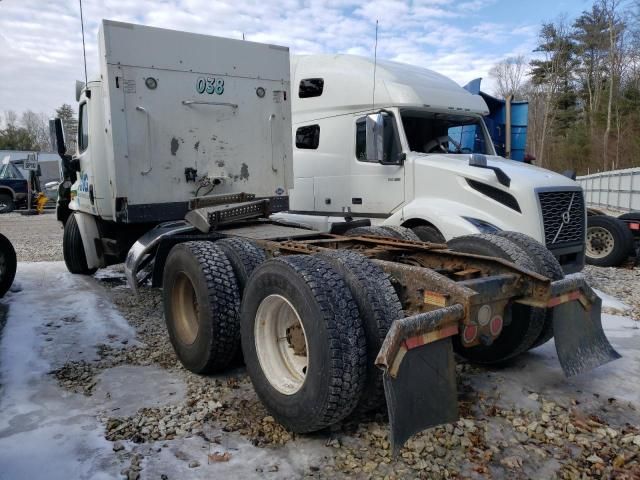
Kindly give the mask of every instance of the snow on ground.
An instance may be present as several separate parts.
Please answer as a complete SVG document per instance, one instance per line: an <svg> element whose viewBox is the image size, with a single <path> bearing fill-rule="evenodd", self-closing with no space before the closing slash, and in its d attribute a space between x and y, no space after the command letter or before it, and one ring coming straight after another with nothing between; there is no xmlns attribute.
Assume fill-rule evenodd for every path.
<svg viewBox="0 0 640 480"><path fill-rule="evenodd" d="M90 279L69 276L62 262L49 263L20 263L13 290L19 290L8 294L2 302L8 304L4 328L1 333L0 348L0 478L14 479L25 478L112 478L117 472L110 463L108 453L111 448L95 418L95 409L88 398L61 390L48 372L70 360L91 359L96 357L95 345L125 338L133 340L134 331L101 294Z"/></svg>
<svg viewBox="0 0 640 480"><path fill-rule="evenodd" d="M33 479L109 479L119 477L133 455L114 455L114 443L106 440L104 426L98 419L99 415L127 416L143 408L177 404L183 401L186 388L183 379L160 367L124 365L105 370L98 375L92 395L87 396L60 388L55 378L48 373L68 362L94 360L97 344L116 346L136 344L135 332L113 306L103 288L93 278L70 275L62 262L20 263L13 290L0 303L0 353L0 480ZM253 446L246 438L225 432L220 450L233 454L230 461L208 464L212 443L199 436L137 445L131 442L123 442L127 451L143 453L144 477L159 479L162 473L170 478L227 478L233 475L248 479L298 477L310 462L320 463L330 449L303 437L276 451ZM201 468L195 469L188 465L196 461ZM209 431L211 438L223 432Z"/></svg>
<svg viewBox="0 0 640 480"><path fill-rule="evenodd" d="M597 289L593 289L596 293L602 300L602 308L605 309L617 310L620 312L627 312L631 310L631 306L624 303L612 296L608 294Z"/></svg>

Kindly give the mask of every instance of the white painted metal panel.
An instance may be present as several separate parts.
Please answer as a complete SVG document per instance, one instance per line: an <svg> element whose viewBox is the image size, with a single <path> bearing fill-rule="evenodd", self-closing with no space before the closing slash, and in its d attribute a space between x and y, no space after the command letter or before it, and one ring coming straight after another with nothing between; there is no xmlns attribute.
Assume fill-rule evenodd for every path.
<svg viewBox="0 0 640 480"><path fill-rule="evenodd" d="M222 182L210 192L216 194L246 191L261 196L283 195L293 184L290 119L289 48L114 22L104 20L101 29L99 42L104 99L104 127L107 138L106 161L112 165L109 174L113 198L126 197L129 206L185 202L197 194L201 196L210 190L206 182ZM187 180L186 169L195 170L196 181Z"/></svg>

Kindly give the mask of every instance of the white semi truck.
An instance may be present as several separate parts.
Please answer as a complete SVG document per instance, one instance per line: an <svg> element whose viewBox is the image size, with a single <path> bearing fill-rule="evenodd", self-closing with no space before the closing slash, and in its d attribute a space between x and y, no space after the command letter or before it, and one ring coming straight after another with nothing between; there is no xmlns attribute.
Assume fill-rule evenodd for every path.
<svg viewBox="0 0 640 480"><path fill-rule="evenodd" d="M58 217L64 224L63 251L69 271L84 275L109 264L125 261L126 276L133 291L145 286L162 287L166 329L179 360L189 370L200 374L223 371L241 348L248 373L256 391L272 416L295 432L314 432L341 420L353 412L388 406L393 453L416 431L458 418L454 350L472 361L490 365L518 355L554 337L559 360L567 376L577 374L619 357L604 335L600 321L601 301L580 274L564 276L556 260L543 246L527 236L514 233L508 237L484 234L459 237L446 245L381 236L372 229L351 230L353 236L324 233L268 219L275 212L288 208L287 190L292 186L291 105L288 49L281 47L105 21L99 35L100 76L79 89L79 154L67 156L60 119L55 122L58 148L63 161L65 180L60 188ZM377 150L379 131L367 129L365 153L368 159ZM400 227L387 232L408 233Z"/></svg>
<svg viewBox="0 0 640 480"><path fill-rule="evenodd" d="M441 242L473 233L521 232L546 245L567 272L580 271L584 264L585 228L585 206L580 185L565 176L527 164L498 157L483 119L490 111L481 96L471 94L446 77L418 67L348 55L293 56L291 67L293 84L294 168L294 187L290 194L290 212L276 217L304 224L322 231L332 231L333 224L344 222L346 218L368 218L374 224L409 227L423 240ZM366 129L379 128L378 147L373 156L366 155Z"/></svg>

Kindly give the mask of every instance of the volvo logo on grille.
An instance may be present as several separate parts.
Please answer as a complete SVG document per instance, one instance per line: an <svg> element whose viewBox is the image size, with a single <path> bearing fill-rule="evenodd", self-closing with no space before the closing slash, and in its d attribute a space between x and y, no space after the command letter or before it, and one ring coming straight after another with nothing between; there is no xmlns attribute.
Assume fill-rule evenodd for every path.
<svg viewBox="0 0 640 480"><path fill-rule="evenodd" d="M573 193L570 200L566 211L561 214L561 220L562 222L559 227L551 243L553 244L557 241L564 226L569 224L571 220L571 210L575 196L575 193Z"/></svg>

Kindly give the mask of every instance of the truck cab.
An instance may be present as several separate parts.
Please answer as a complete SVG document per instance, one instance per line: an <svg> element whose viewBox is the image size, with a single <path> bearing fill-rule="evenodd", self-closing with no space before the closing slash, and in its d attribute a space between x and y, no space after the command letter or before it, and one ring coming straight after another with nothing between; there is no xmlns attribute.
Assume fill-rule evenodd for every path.
<svg viewBox="0 0 640 480"><path fill-rule="evenodd" d="M544 169L498 156L483 118L490 112L483 98L468 92L446 77L425 69L386 61L377 61L350 55L313 55L292 58L294 161L294 188L290 195L291 212L278 216L325 231L346 219L367 218L370 222L410 227L425 241L443 241L466 234L491 233L506 230L524 233L545 244L559 260L566 272L579 271L584 263L585 208L581 188L569 178Z"/></svg>
<svg viewBox="0 0 640 480"><path fill-rule="evenodd" d="M100 65L99 74L94 80L76 85L79 117L76 155L67 154L59 119L56 126L58 150L62 158L65 180L59 190L57 217L65 226L63 244L67 265L72 273L88 273L111 264L122 262L136 239L162 222L180 221L204 197L222 197L250 192L253 197L273 199L269 208L288 207L286 193L292 182L289 52L287 47L180 32L107 20L103 20L98 35Z"/></svg>

